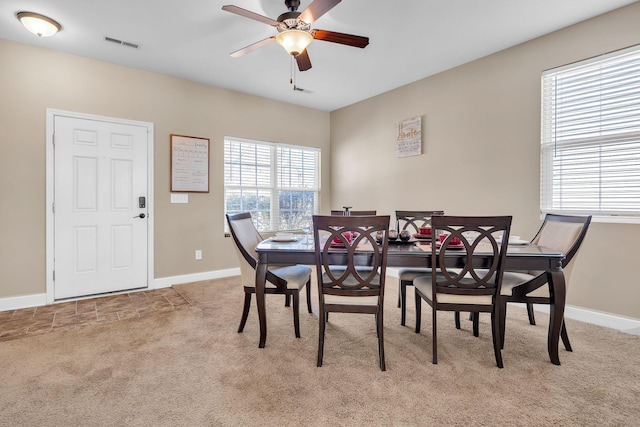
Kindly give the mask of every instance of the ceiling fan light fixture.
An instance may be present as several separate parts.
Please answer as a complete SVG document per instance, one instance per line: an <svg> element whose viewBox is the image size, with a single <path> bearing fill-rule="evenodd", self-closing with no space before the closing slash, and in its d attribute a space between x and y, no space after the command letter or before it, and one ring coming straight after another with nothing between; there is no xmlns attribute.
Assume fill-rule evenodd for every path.
<svg viewBox="0 0 640 427"><path fill-rule="evenodd" d="M309 32L295 29L283 31L276 36L276 40L290 55L297 55L303 52L312 41L314 37Z"/></svg>
<svg viewBox="0 0 640 427"><path fill-rule="evenodd" d="M18 12L16 16L27 30L39 37L48 37L53 35L62 30L61 25L56 21L46 16L31 12Z"/></svg>

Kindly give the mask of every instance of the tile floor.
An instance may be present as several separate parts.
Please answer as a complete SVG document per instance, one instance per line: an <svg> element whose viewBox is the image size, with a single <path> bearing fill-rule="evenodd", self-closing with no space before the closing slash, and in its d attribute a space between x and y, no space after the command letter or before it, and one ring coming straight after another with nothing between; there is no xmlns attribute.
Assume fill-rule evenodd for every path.
<svg viewBox="0 0 640 427"><path fill-rule="evenodd" d="M164 288L156 290L134 292L123 294L105 296L82 300L58 303L50 305L0 312L0 342L30 335L60 330L67 330L86 327L93 325L140 317L160 312L170 311L190 306L189 302L173 288Z"/></svg>

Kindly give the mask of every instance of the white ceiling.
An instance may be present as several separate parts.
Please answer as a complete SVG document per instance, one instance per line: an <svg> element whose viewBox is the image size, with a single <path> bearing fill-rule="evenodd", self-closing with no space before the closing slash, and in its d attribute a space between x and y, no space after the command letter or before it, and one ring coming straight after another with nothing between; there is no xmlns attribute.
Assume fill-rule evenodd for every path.
<svg viewBox="0 0 640 427"><path fill-rule="evenodd" d="M294 91L290 85L291 61L285 50L274 42L240 58L230 58L229 53L276 33L274 27L223 11L222 5L232 4L275 19L286 10L283 0L1 0L0 5L0 38L6 39L154 72L326 111L334 110L623 6L637 0L415 0L393 1L371 0L344 0L313 24L315 28L370 37L370 45L362 49L316 40L307 48L314 68L296 75L297 85L311 92ZM63 31L53 37L40 39L25 30L15 16L20 10L45 14L61 23ZM139 50L104 41L104 36L139 44ZM299 11L304 10L311 0L302 0Z"/></svg>

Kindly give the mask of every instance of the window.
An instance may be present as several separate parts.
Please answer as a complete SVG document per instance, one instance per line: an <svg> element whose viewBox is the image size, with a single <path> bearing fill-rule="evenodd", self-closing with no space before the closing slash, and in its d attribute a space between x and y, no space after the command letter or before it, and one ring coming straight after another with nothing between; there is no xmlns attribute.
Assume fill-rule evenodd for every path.
<svg viewBox="0 0 640 427"><path fill-rule="evenodd" d="M603 217L640 217L640 47L637 46L542 73L541 210L545 213L590 214Z"/></svg>
<svg viewBox="0 0 640 427"><path fill-rule="evenodd" d="M226 137L224 147L225 213L232 214L250 211L259 231L288 230L301 229L306 223L310 223L312 215L318 213L320 202L320 150L315 148L279 144Z"/></svg>

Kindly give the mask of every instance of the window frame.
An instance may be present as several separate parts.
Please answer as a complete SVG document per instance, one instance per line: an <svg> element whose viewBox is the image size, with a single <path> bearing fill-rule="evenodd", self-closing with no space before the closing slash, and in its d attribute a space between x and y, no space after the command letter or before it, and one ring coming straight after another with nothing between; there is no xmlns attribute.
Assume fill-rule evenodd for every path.
<svg viewBox="0 0 640 427"><path fill-rule="evenodd" d="M256 140L230 136L225 136L223 148L223 165L224 169L223 188L224 213L239 213L234 210L229 211L227 204L227 191L252 191L269 193L268 227L260 226L260 217L259 212L268 212L265 210L261 210L257 204L255 209L241 209L242 213L248 211L252 213L254 223L259 232L270 233L278 231L295 231L303 227L291 228L280 228L281 201L280 196L282 192L313 192L313 210L306 222L311 222L311 215L319 214L321 197L321 156L322 152L320 148L307 146ZM269 148L269 185L263 185L229 184L227 179L228 155L228 143L252 144L258 148ZM283 170L284 166L279 164L280 150L299 150L303 152L299 159L304 163L306 155L312 156L313 167L314 171L311 185L305 185L304 181L301 186L292 186L282 185L279 172ZM228 225L225 218L225 235L229 234ZM290 156L288 164L292 164Z"/></svg>
<svg viewBox="0 0 640 427"><path fill-rule="evenodd" d="M566 176L561 168L562 156L556 158L556 151L563 153L573 147L578 147L588 154L608 149L608 153L600 156L611 156L611 153L632 153L636 155L640 148L640 109L634 106L640 105L640 92L637 80L640 80L640 44L556 68L544 71L541 77L541 127L540 178L540 208L542 216L547 213L593 215L594 222L629 223L640 223L640 206L637 201L640 187L637 182L640 174L640 165L631 168L623 177L629 176L632 186L630 209L624 209L626 204L618 202L609 208L602 208L614 190L604 193L596 193L595 187L605 188L605 180L616 175L616 168L624 168L636 163L632 160L624 163L605 158L593 163L598 165L591 169L583 163L579 165L580 170ZM565 121L559 106L568 105L568 95L576 95L576 91L556 87L556 79L576 73L605 69L608 73L617 64L622 63L625 58L631 58L635 69L626 76L623 88L632 92L631 124L615 127L614 132L606 131L607 127L613 121L601 113L619 114L619 107L599 104L597 108L597 121L588 117L586 101L579 101L581 109L574 119ZM589 182L589 174L596 171L598 184L589 183L574 185L572 195L578 195L581 190L586 191L587 196L597 207L589 205L582 209L576 207L575 203L568 208L564 196L557 197L558 191L565 191L572 186L561 181L573 178L579 178ZM586 121L588 125L599 125L600 133L595 135L589 127L575 131L573 135L568 132L562 134L559 129L568 129L567 123L577 127L582 126ZM606 74L596 78L598 95L607 95L606 85L611 76ZM615 140L620 146L625 137L630 139L630 151L619 148L610 149L610 144ZM587 85L587 78L585 74L577 81L581 92ZM622 96L617 95L604 100L620 100ZM582 159L577 153L574 158L566 157L574 161ZM617 188L615 182L610 189Z"/></svg>

